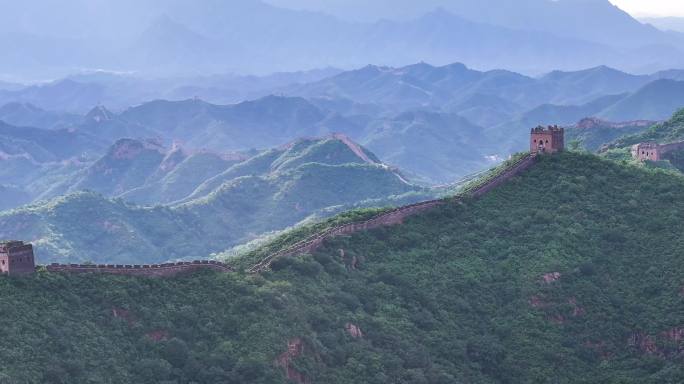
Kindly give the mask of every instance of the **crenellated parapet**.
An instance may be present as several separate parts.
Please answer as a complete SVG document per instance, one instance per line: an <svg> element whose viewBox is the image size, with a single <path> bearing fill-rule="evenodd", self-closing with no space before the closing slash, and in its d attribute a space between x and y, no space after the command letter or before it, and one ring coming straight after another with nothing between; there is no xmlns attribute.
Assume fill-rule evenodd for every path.
<svg viewBox="0 0 684 384"><path fill-rule="evenodd" d="M549 126L547 127L539 126L530 130L530 153L554 153L563 151L565 147L564 134L564 128L556 126Z"/></svg>
<svg viewBox="0 0 684 384"><path fill-rule="evenodd" d="M212 260L203 260L201 261L183 262L159 264L131 265L115 265L111 264L105 265L83 264L60 264L54 263L46 267L48 271L53 272L78 273L85 273L108 274L134 276L157 277L171 277L186 273L202 270L213 270L221 272L234 272L233 268L224 263Z"/></svg>
<svg viewBox="0 0 684 384"><path fill-rule="evenodd" d="M28 275L35 272L35 260L32 244L27 244L21 241L2 241L0 244L0 274L15 275Z"/></svg>

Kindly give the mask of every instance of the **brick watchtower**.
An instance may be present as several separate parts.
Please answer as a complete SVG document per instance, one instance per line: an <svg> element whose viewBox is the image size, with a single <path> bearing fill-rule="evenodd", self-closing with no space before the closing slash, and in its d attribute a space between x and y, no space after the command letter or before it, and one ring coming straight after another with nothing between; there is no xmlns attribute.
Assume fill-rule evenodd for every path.
<svg viewBox="0 0 684 384"><path fill-rule="evenodd" d="M531 130L530 143L530 153L556 153L564 150L564 128L560 128L557 126L550 126L546 128L539 126Z"/></svg>
<svg viewBox="0 0 684 384"><path fill-rule="evenodd" d="M20 241L7 241L5 242L0 242L0 274L17 275L23 275L30 274L35 272L35 262L32 244L25 244Z"/></svg>
<svg viewBox="0 0 684 384"><path fill-rule="evenodd" d="M640 143L632 146L631 151L633 157L639 160L643 161L648 160L653 161L657 161L661 160L661 147L659 144L651 142L644 143Z"/></svg>

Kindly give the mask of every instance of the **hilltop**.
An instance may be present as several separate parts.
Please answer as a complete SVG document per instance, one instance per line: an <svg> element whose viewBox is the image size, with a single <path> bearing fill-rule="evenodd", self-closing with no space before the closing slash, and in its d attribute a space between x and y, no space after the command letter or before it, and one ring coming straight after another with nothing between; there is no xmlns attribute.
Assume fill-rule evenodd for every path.
<svg viewBox="0 0 684 384"><path fill-rule="evenodd" d="M590 155L567 153L543 159L526 173L479 199L447 204L394 226L330 240L316 254L278 260L269 272L259 275L203 273L173 280L150 280L109 276L77 276L40 273L26 280L0 279L0 298L5 305L6 334L0 341L0 353L9 363L2 375L9 380L66 382L95 381L105 376L114 381L143 383L161 381L285 383L284 368L299 382L449 383L456 382L484 383L518 381L661 383L684 381L682 367L682 271L680 222L684 216L684 179L665 172L616 163ZM30 351L33 359L13 359Z"/></svg>

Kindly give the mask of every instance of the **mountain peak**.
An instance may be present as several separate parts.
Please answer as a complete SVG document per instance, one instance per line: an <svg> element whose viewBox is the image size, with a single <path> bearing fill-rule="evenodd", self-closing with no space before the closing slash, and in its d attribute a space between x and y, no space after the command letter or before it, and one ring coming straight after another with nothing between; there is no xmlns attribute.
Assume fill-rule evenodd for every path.
<svg viewBox="0 0 684 384"><path fill-rule="evenodd" d="M113 120L114 114L105 107L100 104L89 111L86 117L86 121L92 122L99 123L106 121Z"/></svg>
<svg viewBox="0 0 684 384"><path fill-rule="evenodd" d="M345 145L357 156L362 160L367 163L372 164L380 164L379 160L373 156L373 158L370 157L366 150L359 145L346 135L339 133L335 133L331 135L331 137L341 142Z"/></svg>

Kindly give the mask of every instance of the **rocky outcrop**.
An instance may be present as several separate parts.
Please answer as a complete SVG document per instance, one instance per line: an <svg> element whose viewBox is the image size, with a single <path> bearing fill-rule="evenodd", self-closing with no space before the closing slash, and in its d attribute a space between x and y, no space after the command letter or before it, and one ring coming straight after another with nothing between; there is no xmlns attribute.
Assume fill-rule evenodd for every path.
<svg viewBox="0 0 684 384"><path fill-rule="evenodd" d="M303 355L305 350L303 341L299 338L294 338L289 341L287 347L287 351L282 353L275 361L276 366L283 368L288 379L301 384L307 384L311 382L304 374L296 370L292 365L293 360Z"/></svg>
<svg viewBox="0 0 684 384"><path fill-rule="evenodd" d="M345 325L345 329L350 336L355 339L362 338L363 338L363 333L360 328L360 327L352 323L348 323Z"/></svg>
<svg viewBox="0 0 684 384"><path fill-rule="evenodd" d="M551 273L547 273L542 276L542 280L547 284L550 284L557 281L561 278L561 274L558 272L553 272Z"/></svg>

